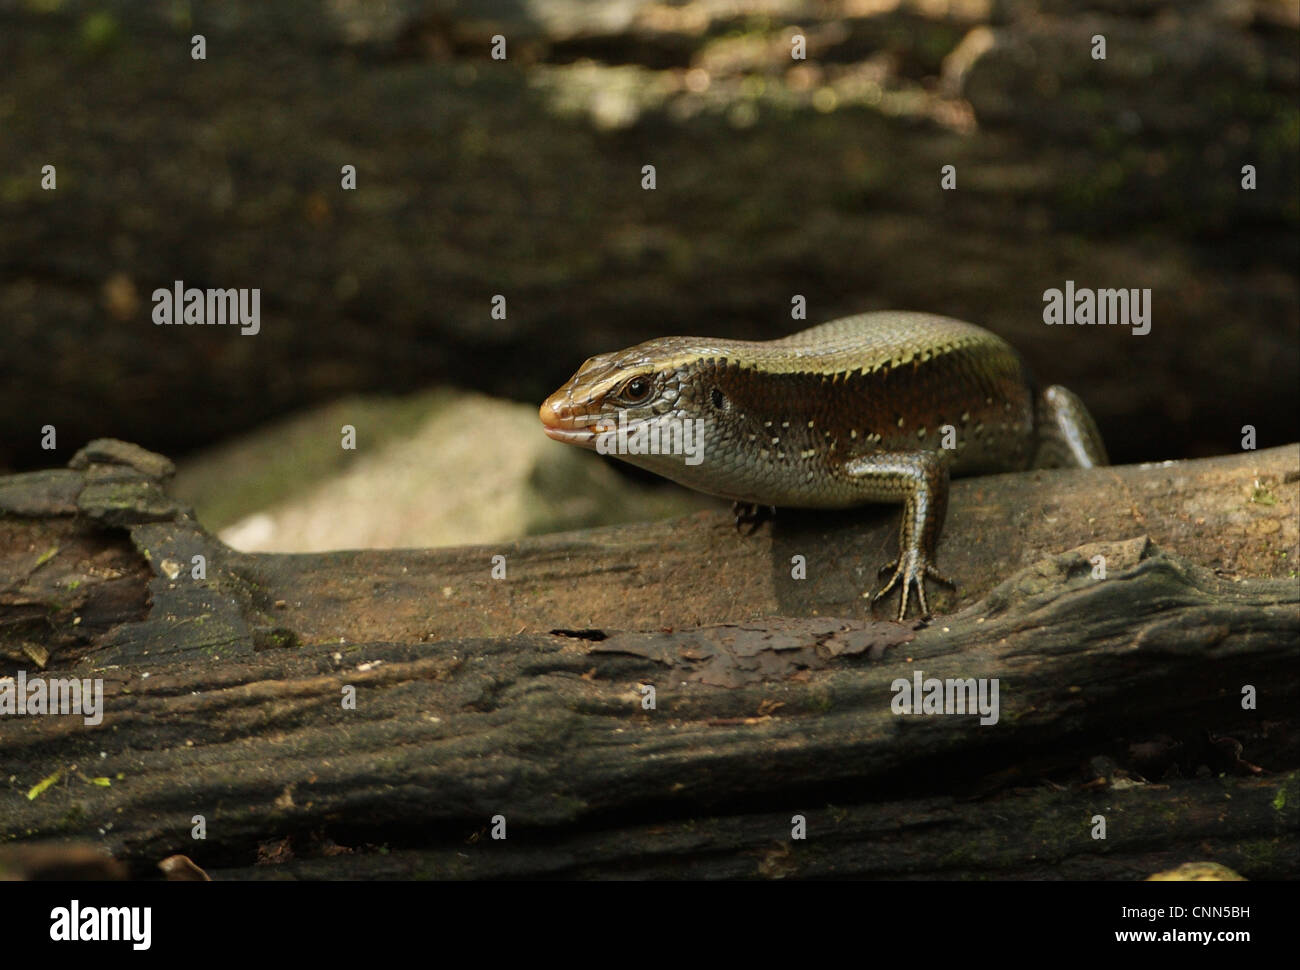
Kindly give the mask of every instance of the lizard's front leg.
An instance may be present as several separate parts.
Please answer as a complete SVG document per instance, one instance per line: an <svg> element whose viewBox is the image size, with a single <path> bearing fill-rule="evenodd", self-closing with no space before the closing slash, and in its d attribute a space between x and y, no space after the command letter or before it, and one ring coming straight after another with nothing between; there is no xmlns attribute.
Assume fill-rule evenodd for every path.
<svg viewBox="0 0 1300 970"><path fill-rule="evenodd" d="M863 501L903 503L898 558L882 568L881 572L894 571L889 581L871 600L873 606L897 585L901 585L901 599L897 618L900 623L905 619L910 593L914 587L922 616L930 616L924 585L926 577L952 587L953 583L938 572L933 563L935 550L946 511L949 478L947 464L942 455L932 451L879 453L852 459L845 466L846 471L859 486Z"/></svg>

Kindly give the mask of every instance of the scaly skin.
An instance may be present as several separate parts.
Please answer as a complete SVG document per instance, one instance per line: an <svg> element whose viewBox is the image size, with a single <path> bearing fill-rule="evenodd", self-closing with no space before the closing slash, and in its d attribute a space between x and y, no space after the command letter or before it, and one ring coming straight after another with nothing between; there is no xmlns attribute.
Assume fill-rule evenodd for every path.
<svg viewBox="0 0 1300 970"><path fill-rule="evenodd" d="M929 615L923 579L944 580L932 563L945 512L949 477L1062 465L1089 467L1106 463L1105 451L1090 416L1075 396L1057 385L1035 398L1030 379L1014 349L993 334L969 323L927 314L891 311L858 315L826 323L782 339L763 342L668 336L590 359L540 407L540 418L549 437L596 450L598 433L625 422L629 433L652 422L703 420L703 461L690 465L681 454L621 454L617 456L697 490L745 504L813 508L843 508L871 502L903 503L899 559L885 567L893 575L871 602L902 585L898 621L904 620L913 588L923 615ZM951 426L950 448L943 447L942 427Z"/></svg>

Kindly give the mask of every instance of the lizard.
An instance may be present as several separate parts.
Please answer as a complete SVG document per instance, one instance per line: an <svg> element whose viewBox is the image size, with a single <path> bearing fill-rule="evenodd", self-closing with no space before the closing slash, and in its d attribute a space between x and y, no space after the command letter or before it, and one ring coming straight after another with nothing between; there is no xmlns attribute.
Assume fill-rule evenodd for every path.
<svg viewBox="0 0 1300 970"><path fill-rule="evenodd" d="M912 590L922 616L929 617L925 580L952 585L935 567L935 552L946 510L950 476L977 475L1045 467L1093 467L1107 464L1106 452L1094 420L1076 394L1057 384L1040 391L1018 353L1003 338L973 324L935 314L882 310L836 319L777 340L759 341L676 336L653 339L619 351L593 356L539 407L544 431L552 439L604 452L619 428L627 435L616 456L686 486L736 503L738 525L762 506L837 510L869 503L902 503L898 558L880 569L891 578L871 599L871 609L896 586L902 587L897 622L906 620ZM695 462L680 453L645 453L646 447L626 447L640 429L668 428L674 423L703 432Z"/></svg>

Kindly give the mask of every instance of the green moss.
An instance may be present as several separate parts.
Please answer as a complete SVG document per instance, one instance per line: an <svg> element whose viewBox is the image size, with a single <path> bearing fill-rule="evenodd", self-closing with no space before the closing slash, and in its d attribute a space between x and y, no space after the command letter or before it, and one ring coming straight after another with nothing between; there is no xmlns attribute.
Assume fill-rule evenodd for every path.
<svg viewBox="0 0 1300 970"><path fill-rule="evenodd" d="M1271 506L1276 505L1276 499L1270 490L1262 485L1256 484L1250 498L1250 503Z"/></svg>
<svg viewBox="0 0 1300 970"><path fill-rule="evenodd" d="M1300 149L1300 113L1292 109L1280 111L1274 115L1272 123L1265 125L1258 137L1258 143L1262 149L1280 156L1294 156Z"/></svg>
<svg viewBox="0 0 1300 970"><path fill-rule="evenodd" d="M193 13L189 0L174 0L168 12L169 17L173 25L182 30L188 31L192 29L193 23Z"/></svg>
<svg viewBox="0 0 1300 970"><path fill-rule="evenodd" d="M115 18L106 11L97 11L87 15L81 22L79 31L81 45L84 51L93 54L101 54L117 46L120 36L120 28Z"/></svg>
<svg viewBox="0 0 1300 970"><path fill-rule="evenodd" d="M1257 839L1244 842L1237 846L1242 863L1236 868L1249 878L1259 878L1261 872L1274 872L1278 864L1278 840Z"/></svg>
<svg viewBox="0 0 1300 970"><path fill-rule="evenodd" d="M834 703L829 693L823 691L818 693L810 699L808 707L810 711L821 714L825 714L833 709Z"/></svg>
<svg viewBox="0 0 1300 970"><path fill-rule="evenodd" d="M300 641L295 631L282 627L255 631L253 637L255 648L259 650L268 649L286 649L296 647Z"/></svg>
<svg viewBox="0 0 1300 970"><path fill-rule="evenodd" d="M0 180L0 201L9 204L14 204L24 202L35 197L40 189L40 179L30 174L12 175Z"/></svg>

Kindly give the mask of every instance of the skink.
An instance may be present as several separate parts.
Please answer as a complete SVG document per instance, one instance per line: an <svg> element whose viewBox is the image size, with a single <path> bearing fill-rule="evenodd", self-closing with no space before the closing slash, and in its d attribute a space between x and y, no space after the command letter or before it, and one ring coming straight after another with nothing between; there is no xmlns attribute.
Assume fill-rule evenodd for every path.
<svg viewBox="0 0 1300 970"><path fill-rule="evenodd" d="M1003 339L973 324L930 314L890 311L861 314L825 323L781 339L762 342L690 337L664 337L591 358L539 408L546 435L554 439L606 452L704 493L734 500L738 507L777 506L833 509L878 502L903 503L898 558L880 570L892 576L872 599L872 605L900 585L899 623L905 619L913 589L922 615L928 616L925 579L952 585L934 568L935 549L945 515L949 477L1058 466L1091 467L1108 463L1094 420L1076 395L1055 384L1038 393L1020 356ZM694 461L682 451L683 431L702 430ZM676 442L676 453L644 453L651 431L659 441Z"/></svg>

